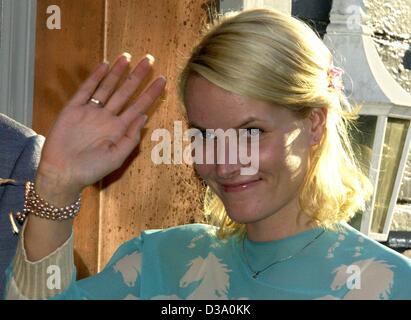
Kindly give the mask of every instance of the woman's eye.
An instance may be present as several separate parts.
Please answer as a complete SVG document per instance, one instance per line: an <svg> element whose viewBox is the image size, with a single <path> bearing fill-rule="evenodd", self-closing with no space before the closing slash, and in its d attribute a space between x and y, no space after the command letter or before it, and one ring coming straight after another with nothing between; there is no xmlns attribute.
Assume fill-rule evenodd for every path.
<svg viewBox="0 0 411 320"><path fill-rule="evenodd" d="M214 132L207 130L200 130L202 138L205 139L211 140L215 139L216 136Z"/></svg>
<svg viewBox="0 0 411 320"><path fill-rule="evenodd" d="M246 131L245 132L248 138L249 137L259 137L263 132L263 130L258 128L245 128L247 129L241 129Z"/></svg>
<svg viewBox="0 0 411 320"><path fill-rule="evenodd" d="M258 137L264 132L262 129L256 128L246 128L244 129L239 129L239 135L248 138L254 137ZM209 130L203 129L205 130L199 130L200 134L203 139L211 140L215 140L217 138L217 134L213 130Z"/></svg>

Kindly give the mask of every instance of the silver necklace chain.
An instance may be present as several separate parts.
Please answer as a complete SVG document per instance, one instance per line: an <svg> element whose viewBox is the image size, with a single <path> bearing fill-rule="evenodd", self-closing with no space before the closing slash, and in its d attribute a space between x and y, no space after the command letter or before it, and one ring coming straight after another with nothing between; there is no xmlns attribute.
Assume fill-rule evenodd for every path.
<svg viewBox="0 0 411 320"><path fill-rule="evenodd" d="M288 260L296 256L309 246L322 235L325 231L324 229L322 232L309 242L301 249L294 254L291 255L283 258L279 260L273 262L267 266L260 270L254 270L251 266L248 260L245 249L245 240L246 236L244 236L242 243L243 254L247 265L249 269L252 273L252 277L255 279L263 272L270 268L271 267L277 264Z"/></svg>

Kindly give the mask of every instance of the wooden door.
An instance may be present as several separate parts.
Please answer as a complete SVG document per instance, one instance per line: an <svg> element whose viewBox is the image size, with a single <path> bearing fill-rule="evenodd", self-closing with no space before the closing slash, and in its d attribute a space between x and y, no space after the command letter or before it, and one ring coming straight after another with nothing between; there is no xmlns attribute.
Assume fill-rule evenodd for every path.
<svg viewBox="0 0 411 320"><path fill-rule="evenodd" d="M95 65L104 60L112 62L118 54L126 51L134 56L133 65L147 53L151 53L157 60L149 83L160 74L166 75L168 82L165 93L150 112L150 117L140 145L140 152L134 152L122 167L99 183L84 190L82 210L75 223L75 254L79 278L94 274L102 269L118 246L147 229L164 228L181 224L203 221L201 209L202 188L191 167L184 165L154 165L150 158L151 150L155 143L150 140L152 131L157 128L172 130L174 121L183 119L176 91L176 81L178 74L193 45L200 35L200 31L207 19L207 7L214 5L208 0L91 0L85 1L61 0L38 0L33 128L45 137L61 109ZM61 13L61 30L48 29L46 23L48 17L47 8L52 5L58 5Z"/></svg>

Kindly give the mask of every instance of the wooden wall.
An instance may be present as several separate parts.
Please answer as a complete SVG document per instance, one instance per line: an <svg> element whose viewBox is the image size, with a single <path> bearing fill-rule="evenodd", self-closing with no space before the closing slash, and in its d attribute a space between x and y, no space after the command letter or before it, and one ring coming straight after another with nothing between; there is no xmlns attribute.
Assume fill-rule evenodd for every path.
<svg viewBox="0 0 411 320"><path fill-rule="evenodd" d="M201 208L201 187L190 166L182 165L154 165L150 159L151 149L156 143L150 140L152 129L163 127L172 130L174 121L183 119L176 91L178 71L189 54L192 46L199 37L200 31L207 18L207 5L210 0L90 0L84 1L62 0L38 0L35 78L35 91L33 117L33 126L36 131L46 136L59 111L96 64L105 59L112 62L117 55L125 51L134 56L133 65L148 52L156 58L154 71L147 84L160 74L167 75L168 81L165 94L151 110L151 116L145 130L139 152L132 154L123 167L106 178L100 183L85 190L82 212L75 222L75 235L76 263L80 278L100 271L120 244L147 229L164 228L180 224L202 221ZM50 30L46 28L47 8L51 5L59 5L62 16L62 30Z"/></svg>

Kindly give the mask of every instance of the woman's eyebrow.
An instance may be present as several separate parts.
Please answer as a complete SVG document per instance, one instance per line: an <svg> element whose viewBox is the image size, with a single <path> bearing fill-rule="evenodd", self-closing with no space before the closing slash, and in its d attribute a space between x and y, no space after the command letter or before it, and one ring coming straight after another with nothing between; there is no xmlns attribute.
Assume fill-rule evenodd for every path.
<svg viewBox="0 0 411 320"><path fill-rule="evenodd" d="M241 125L237 126L237 128L245 127L246 126L251 123L255 121L261 121L261 120L254 117L250 117L246 119ZM201 130L205 130L208 128L204 128L201 126L196 124L195 122L189 121L188 124L188 126L192 128L196 128Z"/></svg>

